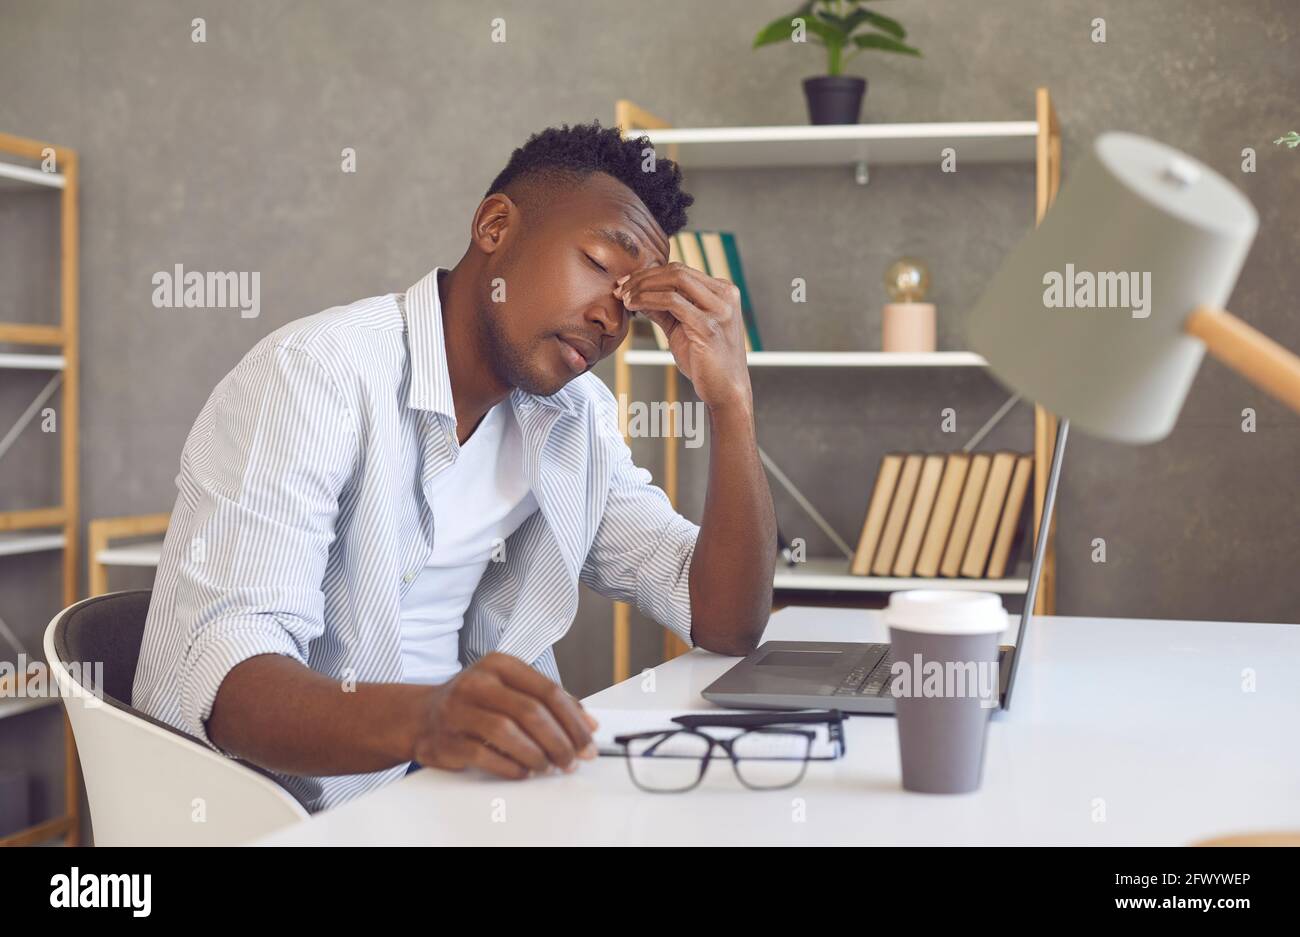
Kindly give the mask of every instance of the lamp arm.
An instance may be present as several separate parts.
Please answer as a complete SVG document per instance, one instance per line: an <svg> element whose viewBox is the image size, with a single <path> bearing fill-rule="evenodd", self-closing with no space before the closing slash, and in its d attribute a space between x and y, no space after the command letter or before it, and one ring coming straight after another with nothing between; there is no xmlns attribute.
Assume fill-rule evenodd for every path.
<svg viewBox="0 0 1300 937"><path fill-rule="evenodd" d="M1202 340L1211 355L1255 385L1300 413L1300 357L1227 311L1201 305L1195 309L1184 324L1184 333Z"/></svg>

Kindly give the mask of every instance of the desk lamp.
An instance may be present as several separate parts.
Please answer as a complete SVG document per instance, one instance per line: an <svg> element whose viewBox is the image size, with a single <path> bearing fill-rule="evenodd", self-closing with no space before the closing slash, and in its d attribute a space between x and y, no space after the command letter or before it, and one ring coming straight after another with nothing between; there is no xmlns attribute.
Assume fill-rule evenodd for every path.
<svg viewBox="0 0 1300 937"><path fill-rule="evenodd" d="M1258 386L1300 413L1300 358L1223 309L1259 226L1257 214L1245 196L1214 170L1169 146L1134 134L1113 132L1099 135L1041 223L1010 252L970 316L967 338L999 380L1060 416L1026 602L1032 608L1069 425L1072 421L1091 434L1121 442L1142 443L1160 440L1171 432L1205 350ZM1016 653L1009 683L1013 681L1022 655Z"/></svg>

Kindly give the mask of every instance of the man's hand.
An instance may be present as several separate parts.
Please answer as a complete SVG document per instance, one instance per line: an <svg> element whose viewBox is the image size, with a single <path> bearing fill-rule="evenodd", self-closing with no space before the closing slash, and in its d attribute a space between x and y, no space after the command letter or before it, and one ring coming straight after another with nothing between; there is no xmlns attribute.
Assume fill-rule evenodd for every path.
<svg viewBox="0 0 1300 937"><path fill-rule="evenodd" d="M359 683L347 687L285 655L270 653L253 656L232 668L221 684L206 726L211 742L223 750L272 770L294 775L331 775L369 773L412 761L456 771L474 765L511 779L557 766L573 771L576 757L593 758L597 755L590 734L597 722L564 689L514 657L496 653L485 656L445 684Z"/></svg>
<svg viewBox="0 0 1300 937"><path fill-rule="evenodd" d="M678 261L637 271L619 280L614 292L629 310L639 312L660 326L667 336L672 354L679 368L692 383L699 398L712 410L740 403L745 409L752 409L752 393L746 361L744 329L739 289L727 280L711 277Z"/></svg>
<svg viewBox="0 0 1300 937"><path fill-rule="evenodd" d="M691 637L694 644L719 653L744 656L757 646L770 615L776 548L775 510L757 451L753 399L745 353L744 326L738 287L725 280L711 277L678 262L634 272L616 283L615 291L628 309L644 314L665 331L676 363L709 409L710 460L704 512L690 566Z"/></svg>
<svg viewBox="0 0 1300 937"><path fill-rule="evenodd" d="M523 779L533 773L550 773L554 766L570 772L576 769L575 758L595 759L597 750L590 733L598 724L571 694L517 658L493 652L468 667L447 683L433 688L431 699L416 726L413 759L423 765L449 770L477 767L507 779Z"/></svg>

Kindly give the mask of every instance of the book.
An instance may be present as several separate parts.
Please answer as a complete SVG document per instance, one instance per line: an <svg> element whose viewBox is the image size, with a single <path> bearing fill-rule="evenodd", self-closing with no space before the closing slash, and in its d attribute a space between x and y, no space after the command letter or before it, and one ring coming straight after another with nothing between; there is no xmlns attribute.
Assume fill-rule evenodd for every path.
<svg viewBox="0 0 1300 937"><path fill-rule="evenodd" d="M1006 575L1007 563L1015 536L1019 528L1029 484L1032 475L1033 455L1025 454L1017 458L990 557L986 575L990 578L1002 578Z"/></svg>
<svg viewBox="0 0 1300 937"><path fill-rule="evenodd" d="M937 576L943 552L956 516L958 504L972 458L968 453L957 452L948 454L932 513L914 570L914 575L928 578Z"/></svg>
<svg viewBox="0 0 1300 937"><path fill-rule="evenodd" d="M945 458L939 454L930 454L924 456L920 475L900 546L893 568L893 575L899 577L911 577L941 480Z"/></svg>
<svg viewBox="0 0 1300 937"><path fill-rule="evenodd" d="M955 577L959 575L961 562L967 546L991 463L991 455L981 453L973 455L949 538L940 566L940 574L945 577Z"/></svg>
<svg viewBox="0 0 1300 937"><path fill-rule="evenodd" d="M754 351L763 351L756 317L747 283L745 279L735 236L729 232L722 232L721 235L735 283L740 292L742 311L748 336Z"/></svg>
<svg viewBox="0 0 1300 937"><path fill-rule="evenodd" d="M853 575L868 575L882 534L891 501L901 471L904 455L890 452L883 457L878 471L857 547L852 560L850 571Z"/></svg>
<svg viewBox="0 0 1300 937"><path fill-rule="evenodd" d="M890 576L921 471L923 458L921 454L909 454L904 457L903 466L887 517L878 550L872 565L873 574L879 576Z"/></svg>
<svg viewBox="0 0 1300 937"><path fill-rule="evenodd" d="M988 477L961 568L961 576L976 578L982 577L988 560L992 542L1008 490L1017 454L1009 452L994 453Z"/></svg>

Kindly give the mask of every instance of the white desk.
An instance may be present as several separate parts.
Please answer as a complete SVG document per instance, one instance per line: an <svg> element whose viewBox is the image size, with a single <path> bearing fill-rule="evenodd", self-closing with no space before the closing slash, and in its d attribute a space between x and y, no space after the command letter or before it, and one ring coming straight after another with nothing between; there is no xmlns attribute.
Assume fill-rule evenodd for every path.
<svg viewBox="0 0 1300 937"><path fill-rule="evenodd" d="M974 794L951 796L912 794L900 788L896 725L893 717L854 717L846 722L848 756L843 762L813 763L801 784L785 791L757 792L741 788L727 762L712 763L701 787L683 794L649 794L634 788L619 758L584 762L576 773L508 782L477 772L459 774L426 769L263 840L273 844L1182 844L1222 833L1300 828L1300 629L1299 625L1053 617L1032 622L1011 711L996 713L990 726L983 788ZM656 669L653 693L643 692L641 675L585 699L588 707L709 709L698 693L735 660L695 650ZM772 616L766 639L883 640L886 634L878 612L790 607ZM1242 692L1246 668L1254 670L1255 692Z"/></svg>

